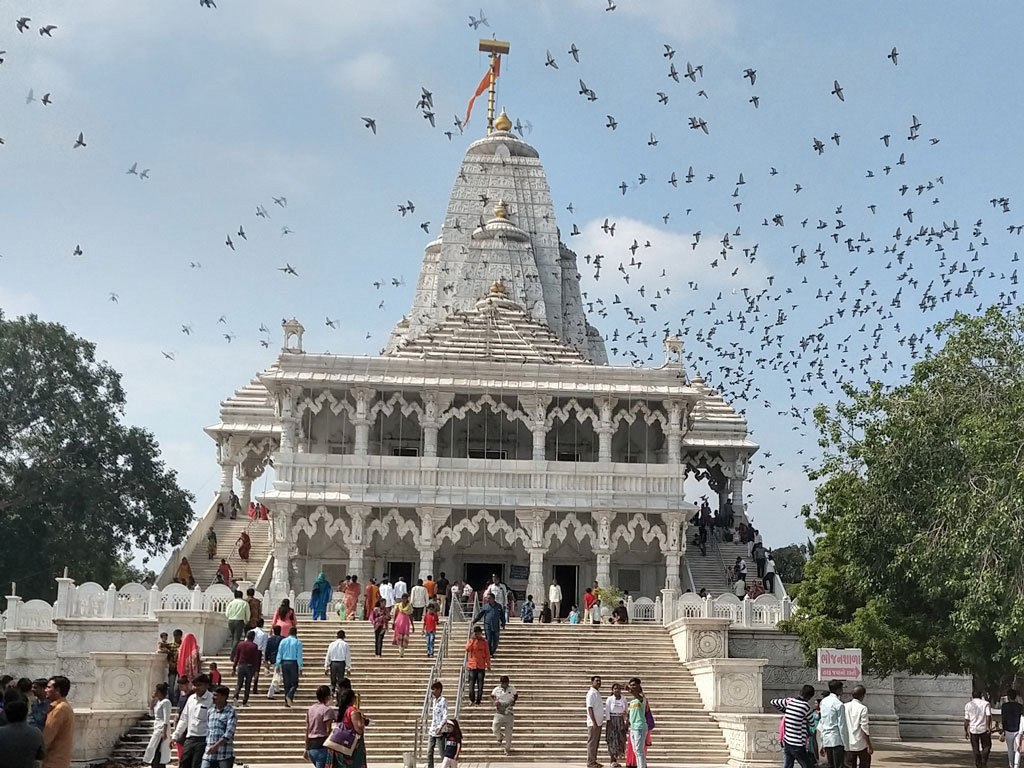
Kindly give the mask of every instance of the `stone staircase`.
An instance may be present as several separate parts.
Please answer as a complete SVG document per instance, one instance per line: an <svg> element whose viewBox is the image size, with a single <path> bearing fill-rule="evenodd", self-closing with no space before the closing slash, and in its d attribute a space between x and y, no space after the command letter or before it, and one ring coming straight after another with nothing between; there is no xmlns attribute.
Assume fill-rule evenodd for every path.
<svg viewBox="0 0 1024 768"><path fill-rule="evenodd" d="M301 761L305 739L305 711L315 700L315 688L330 681L323 671L324 656L339 627L345 629L353 658L353 670L350 676L354 688L361 697L361 708L373 720L365 738L370 764L402 764L403 752L411 750L415 721L421 711L423 697L433 661L425 654L425 642L420 634L414 635L403 659L399 657L388 636L381 659L373 655L373 631L369 622L313 622L307 619L299 623L299 635L304 647L304 668L294 708L285 708L281 692L271 701L265 696L270 677L261 671L260 694L251 696L249 706L239 709L236 743L236 765L310 765ZM126 734L115 748L112 757L119 760L141 759L151 732L151 721L147 718ZM231 663L226 651L203 661L215 661L224 676L224 684L234 689L235 678L231 674Z"/></svg>
<svg viewBox="0 0 1024 768"><path fill-rule="evenodd" d="M715 542L709 541L706 547L706 555L701 555L699 547L693 543L697 534L697 526L690 526L687 535L687 547L685 555L685 562L693 578L695 593L705 588L712 597L731 591L731 585L726 577L726 566L715 547ZM719 548L732 546L718 542ZM684 572L684 587L688 587L686 576Z"/></svg>
<svg viewBox="0 0 1024 768"><path fill-rule="evenodd" d="M688 671L680 662L668 632L656 625L600 626L557 624L523 624L514 620L502 633L499 649L485 680L484 704L470 707L466 696L459 719L465 738L461 759L473 763L567 762L582 765L586 762L585 698L592 674L603 676L602 694L610 695L612 682L625 683L631 676L641 677L657 723L648 757L654 765L726 765L728 754L723 734L703 709L700 696ZM502 674L508 674L519 694L514 729L513 755L505 758L490 731L493 713L488 696ZM452 649L442 675L450 713L454 714L460 660L456 650L464 645L464 636L452 638ZM603 735L598 760L608 766L609 762Z"/></svg>
<svg viewBox="0 0 1024 768"><path fill-rule="evenodd" d="M195 551L188 556L196 583L204 589L214 583L217 568L223 556L231 566L237 580L255 582L270 555L271 547L268 538L270 521L252 520L242 514L237 520L225 518L216 520L214 526L218 541L217 556L211 559L207 557L207 551L205 538L197 543ZM250 556L248 562L239 559L237 543L240 535L243 531L247 532L251 540Z"/></svg>

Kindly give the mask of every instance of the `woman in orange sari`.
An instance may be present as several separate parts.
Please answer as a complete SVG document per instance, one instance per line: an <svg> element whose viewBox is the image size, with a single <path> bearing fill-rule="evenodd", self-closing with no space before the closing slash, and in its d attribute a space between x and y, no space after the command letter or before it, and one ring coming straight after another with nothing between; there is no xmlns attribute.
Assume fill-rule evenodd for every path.
<svg viewBox="0 0 1024 768"><path fill-rule="evenodd" d="M186 557L182 557L181 561L177 570L176 577L176 581L191 589L195 586L195 581L189 561Z"/></svg>
<svg viewBox="0 0 1024 768"><path fill-rule="evenodd" d="M179 677L184 677L191 681L201 673L201 659L197 639L193 632L186 633L179 648L178 654L177 671Z"/></svg>
<svg viewBox="0 0 1024 768"><path fill-rule="evenodd" d="M358 601L361 592L361 588L358 582L357 577L353 575L349 578L344 587L344 601L347 620L355 620Z"/></svg>
<svg viewBox="0 0 1024 768"><path fill-rule="evenodd" d="M240 559L247 561L249 560L251 545L251 540L247 532L243 531L238 540L238 552Z"/></svg>
<svg viewBox="0 0 1024 768"><path fill-rule="evenodd" d="M364 619L371 620L373 608L377 605L377 602L380 598L380 592L375 580L371 578L365 588L364 603Z"/></svg>

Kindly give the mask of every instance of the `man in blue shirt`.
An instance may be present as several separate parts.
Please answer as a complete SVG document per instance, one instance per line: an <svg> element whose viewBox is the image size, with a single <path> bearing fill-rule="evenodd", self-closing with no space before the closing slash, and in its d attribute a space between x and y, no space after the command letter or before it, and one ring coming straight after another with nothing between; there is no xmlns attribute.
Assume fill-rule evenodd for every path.
<svg viewBox="0 0 1024 768"><path fill-rule="evenodd" d="M486 637L491 657L495 655L499 640L502 623L504 619L504 612L497 604L493 594L487 594L486 603L473 619L474 624L482 619Z"/></svg>
<svg viewBox="0 0 1024 768"><path fill-rule="evenodd" d="M32 698L30 704L29 723L41 731L44 729L45 721L50 707L50 703L45 694L45 690L47 683L47 679L41 678L32 682Z"/></svg>
<svg viewBox="0 0 1024 768"><path fill-rule="evenodd" d="M829 695L822 699L820 706L820 728L822 748L829 768L844 768L844 741L846 729L845 708L840 698L843 692L843 681L834 680L829 683Z"/></svg>
<svg viewBox="0 0 1024 768"><path fill-rule="evenodd" d="M281 641L276 654L276 667L281 670L283 681L286 707L291 707L294 702L294 697L297 691L301 674L303 653L302 644L298 637L297 627L292 626L288 637Z"/></svg>
<svg viewBox="0 0 1024 768"><path fill-rule="evenodd" d="M234 740L237 722L237 712L228 702L229 690L225 685L213 689L213 707L209 712L205 751L203 757L203 768L233 768L234 760Z"/></svg>

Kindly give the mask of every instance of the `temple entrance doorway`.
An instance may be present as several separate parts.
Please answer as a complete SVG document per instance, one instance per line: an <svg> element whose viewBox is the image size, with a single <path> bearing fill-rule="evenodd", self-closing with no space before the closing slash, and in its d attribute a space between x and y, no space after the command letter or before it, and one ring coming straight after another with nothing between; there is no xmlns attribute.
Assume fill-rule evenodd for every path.
<svg viewBox="0 0 1024 768"><path fill-rule="evenodd" d="M406 584L410 587L415 584L413 577L413 569L414 565L412 562L398 561L391 561L387 563L387 573L392 584L397 583L399 575L404 577Z"/></svg>
<svg viewBox="0 0 1024 768"><path fill-rule="evenodd" d="M559 616L553 616L555 620L567 617L571 611L572 605L579 603L578 590L578 565L562 565L554 564L553 569L553 577L561 587L562 597Z"/></svg>
<svg viewBox="0 0 1024 768"><path fill-rule="evenodd" d="M492 576L497 575L501 581L504 577L504 567L502 564L490 563L466 563L464 567L465 575L465 580L471 585L474 590L478 592L484 589L490 582Z"/></svg>

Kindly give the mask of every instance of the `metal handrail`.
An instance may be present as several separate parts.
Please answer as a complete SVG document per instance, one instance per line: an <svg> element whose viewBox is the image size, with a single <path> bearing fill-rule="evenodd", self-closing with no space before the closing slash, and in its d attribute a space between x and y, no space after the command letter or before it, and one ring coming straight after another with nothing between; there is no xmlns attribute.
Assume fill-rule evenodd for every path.
<svg viewBox="0 0 1024 768"><path fill-rule="evenodd" d="M456 721L461 715L461 709L467 674L468 654L468 650L465 650L463 655L456 695L455 717ZM473 620L479 609L479 594L474 592L473 602L469 613L469 617L466 641L467 645L469 640L473 633Z"/></svg>
<svg viewBox="0 0 1024 768"><path fill-rule="evenodd" d="M435 659L427 683L420 715L416 720L413 747L414 765L418 765L422 751L423 745L424 732L431 719L430 711L430 701L431 689L434 682L440 679L443 667L443 661L448 651L453 624L457 621L461 621L464 617L461 606L458 600L454 600L449 607L449 613L444 623L439 641L435 645Z"/></svg>

